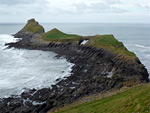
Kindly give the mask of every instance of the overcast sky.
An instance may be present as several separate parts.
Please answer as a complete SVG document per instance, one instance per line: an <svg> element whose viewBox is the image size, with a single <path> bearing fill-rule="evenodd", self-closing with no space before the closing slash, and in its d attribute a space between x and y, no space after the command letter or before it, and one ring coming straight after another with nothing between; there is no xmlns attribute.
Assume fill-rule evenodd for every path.
<svg viewBox="0 0 150 113"><path fill-rule="evenodd" d="M25 23L27 19L34 18L40 22L51 23L62 23L66 22L73 23L121 23L150 23L150 0L0 0L0 23L8 23L6 22L13 23Z"/></svg>

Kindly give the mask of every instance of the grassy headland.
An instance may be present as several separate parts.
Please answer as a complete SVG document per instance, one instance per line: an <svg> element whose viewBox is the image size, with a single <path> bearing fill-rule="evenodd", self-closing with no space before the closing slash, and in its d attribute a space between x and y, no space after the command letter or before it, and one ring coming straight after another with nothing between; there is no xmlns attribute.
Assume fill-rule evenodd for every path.
<svg viewBox="0 0 150 113"><path fill-rule="evenodd" d="M122 89L115 95L101 99L96 99L92 101L88 102L87 102L80 104L70 107L64 108L60 108L57 113L149 113L150 111L150 85L148 84L140 84L142 85L133 86L132 88L128 89L124 90L126 91L120 91L125 89ZM67 106L69 106L68 104Z"/></svg>
<svg viewBox="0 0 150 113"><path fill-rule="evenodd" d="M90 40L84 45L88 46L92 46L98 48L103 48L109 51L116 53L126 59L137 59L136 55L132 52L128 51L126 47L124 47L123 43L118 41L119 40L115 39L113 35L97 35L88 37L76 35L74 34L68 34L64 33L59 30L55 28L41 35L40 38L41 39L47 42L62 43L66 43L70 42L75 44L79 44L80 41L86 39Z"/></svg>
<svg viewBox="0 0 150 113"><path fill-rule="evenodd" d="M40 42L41 45L44 41L44 43L46 42L47 43L51 42L59 44L62 43L70 43L78 45L79 43L85 39L86 39L90 40L84 45L89 46L90 46L98 48L102 48L106 50L116 54L120 57L128 61L128 60L132 60L133 62L138 60L138 59L134 53L129 51L128 51L126 47L124 47L123 43L118 41L119 40L115 39L113 35L102 35L88 36L87 37L78 35L72 34L63 33L63 32L55 28L45 33L43 32L44 30L44 28L40 25L34 19L30 19L26 25L23 29L27 30L29 32L34 33L38 33L41 35L37 38L36 42ZM41 33L43 34L40 34Z"/></svg>

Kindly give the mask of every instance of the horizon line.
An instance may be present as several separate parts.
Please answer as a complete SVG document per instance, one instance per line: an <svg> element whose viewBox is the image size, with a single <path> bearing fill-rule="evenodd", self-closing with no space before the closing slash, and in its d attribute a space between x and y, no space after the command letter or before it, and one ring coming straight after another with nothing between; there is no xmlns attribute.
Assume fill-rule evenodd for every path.
<svg viewBox="0 0 150 113"><path fill-rule="evenodd" d="M150 21L149 23L145 23L133 22L135 23L129 22L38 22L41 24L150 24ZM0 24L26 24L26 22L3 22L1 23Z"/></svg>

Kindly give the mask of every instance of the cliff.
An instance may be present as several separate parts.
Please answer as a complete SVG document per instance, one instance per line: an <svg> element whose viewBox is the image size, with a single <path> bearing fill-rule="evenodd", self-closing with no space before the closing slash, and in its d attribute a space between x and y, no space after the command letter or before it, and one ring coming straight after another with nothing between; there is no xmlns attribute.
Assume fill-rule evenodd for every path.
<svg viewBox="0 0 150 113"><path fill-rule="evenodd" d="M72 69L72 75L63 80L57 80L57 84L52 86L52 88L44 88L40 90L31 90L27 92L23 92L20 97L13 97L10 99L3 99L2 104L0 104L0 111L6 112L6 108L9 113L13 109L14 113L21 110L22 108L26 108L23 112L37 112L44 113L48 111L49 109L60 106L65 104L74 102L75 100L84 96L94 94L113 89L118 89L125 86L132 86L136 84L148 82L149 80L147 71L144 66L136 56L135 54L129 51L124 47L123 43L115 39L113 35L107 35L85 36L81 36L73 34L67 34L62 32L55 28L45 33L43 32L38 32L38 35L34 35L33 31L32 29L24 30L27 26L33 24L30 20L20 33L15 34L15 36L24 36L21 34L26 34L19 42L7 44L11 47L30 49L36 49L41 50L52 51L58 54L58 56L63 56L70 62L75 64ZM11 100L11 106L7 106L8 101L10 103ZM17 100L18 104L19 103L17 107L15 103ZM23 103L25 99L26 103ZM37 104L32 104L36 102ZM32 34L33 35L27 35Z"/></svg>

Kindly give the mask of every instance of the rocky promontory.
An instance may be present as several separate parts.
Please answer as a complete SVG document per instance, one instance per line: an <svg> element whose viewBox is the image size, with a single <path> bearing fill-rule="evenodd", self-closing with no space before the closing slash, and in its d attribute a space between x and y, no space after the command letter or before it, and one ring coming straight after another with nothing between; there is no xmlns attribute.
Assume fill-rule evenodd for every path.
<svg viewBox="0 0 150 113"><path fill-rule="evenodd" d="M23 27L24 28L17 33L13 35L15 36L13 37L22 38L26 38L33 37L31 38L36 37L40 34L44 33L45 32L43 27L40 25L39 24L39 23L34 20L36 19L31 19L27 21L27 24Z"/></svg>
<svg viewBox="0 0 150 113"><path fill-rule="evenodd" d="M33 49L48 51L52 51L58 54L57 57L63 56L70 62L75 64L72 69L71 75L62 80L57 78L57 84L50 87L52 88L45 88L38 90L34 89L30 89L24 92L20 95L15 95L8 98L4 98L0 100L0 112L3 113L45 113L49 110L55 107L63 106L65 104L71 103L84 96L94 94L113 89L118 89L125 86L131 86L136 84L148 82L149 80L147 71L144 66L136 56L135 54L129 51L124 47L123 43L115 39L113 35L104 35L86 36L82 36L71 34L66 34L55 28L45 33L44 28L40 25L33 19L31 19L22 30L15 34L14 36L18 38L22 38L18 42L6 44L10 47L29 49L35 50Z"/></svg>

